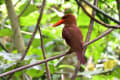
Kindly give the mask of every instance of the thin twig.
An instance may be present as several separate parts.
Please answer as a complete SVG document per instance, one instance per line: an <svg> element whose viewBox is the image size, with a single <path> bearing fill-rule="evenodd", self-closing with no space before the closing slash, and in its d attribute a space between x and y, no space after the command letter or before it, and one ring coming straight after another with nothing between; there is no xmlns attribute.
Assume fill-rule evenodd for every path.
<svg viewBox="0 0 120 80"><path fill-rule="evenodd" d="M44 8L44 1L46 0L43 0L42 7L41 5L40 13L39 17L37 21L36 27L31 38L25 51L21 59L22 60L25 58L26 54L28 51L33 40L38 28L39 28L39 26L42 16Z"/></svg>
<svg viewBox="0 0 120 80"><path fill-rule="evenodd" d="M107 30L102 34L93 40L85 43L84 46L84 47L100 39L107 35L115 29L111 28Z"/></svg>
<svg viewBox="0 0 120 80"><path fill-rule="evenodd" d="M23 14L30 4L31 0L27 1L29 2L25 2L27 3L23 10L21 12L18 16L19 17L23 15Z"/></svg>
<svg viewBox="0 0 120 80"><path fill-rule="evenodd" d="M81 7L86 14L92 19L102 25L108 28L116 28L114 29L119 28L120 28L120 25L116 25L116 26L108 24L105 23L97 19L92 16L91 17L91 13L90 15L81 4L82 3L77 0L76 1L79 6L81 6Z"/></svg>
<svg viewBox="0 0 120 80"><path fill-rule="evenodd" d="M90 39L91 34L93 29L94 21L92 18L89 25L89 27L87 35L85 42L88 42ZM93 8L92 16L95 17L96 13L96 10L95 12ZM98 0L94 0L94 3L92 3L96 6L97 6ZM84 47L83 53L85 54L85 52L87 47L88 46Z"/></svg>
<svg viewBox="0 0 120 80"><path fill-rule="evenodd" d="M42 33L40 27L38 28L40 35L41 47L44 59L46 59L46 55L44 54L46 54L43 41ZM45 62L46 70L48 78L48 80L51 80L51 75L49 70L49 66L47 62ZM46 0L43 0L44 3L43 3L45 7L45 4Z"/></svg>
<svg viewBox="0 0 120 80"><path fill-rule="evenodd" d="M46 59L46 55L44 54L46 54L43 42L43 39L40 27L39 27L40 39L41 43L41 47L44 59ZM51 80L51 75L49 70L49 66L47 62L45 62L46 70L48 78L48 80Z"/></svg>
<svg viewBox="0 0 120 80"><path fill-rule="evenodd" d="M26 49L21 58L20 61L23 61L28 51L33 40L38 28L39 28L39 26L42 16L44 8L44 5L43 3L42 6L40 10L40 14L37 22L36 27L29 42ZM14 74L13 72L8 78L8 80L12 79L11 78ZM44 0L43 1L44 4L44 1ZM16 65L17 67L17 64Z"/></svg>
<svg viewBox="0 0 120 80"><path fill-rule="evenodd" d="M103 15L107 17L118 24L120 24L120 21L119 21L108 15L106 14L108 13L106 13L95 6L90 4L87 0L81 0L85 3L98 12L103 14ZM79 4L79 1L77 0L78 2Z"/></svg>
<svg viewBox="0 0 120 80"><path fill-rule="evenodd" d="M56 67L57 66L64 60L65 56L61 57L54 65Z"/></svg>

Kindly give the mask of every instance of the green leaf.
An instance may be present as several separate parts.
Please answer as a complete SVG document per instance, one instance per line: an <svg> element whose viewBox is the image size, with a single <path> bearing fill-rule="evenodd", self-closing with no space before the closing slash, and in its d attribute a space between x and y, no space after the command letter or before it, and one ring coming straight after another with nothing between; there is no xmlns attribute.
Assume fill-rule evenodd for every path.
<svg viewBox="0 0 120 80"><path fill-rule="evenodd" d="M19 20L20 20L20 25L23 26L28 26L35 25L37 23L37 19L39 14L38 12L34 12L28 15L23 17L22 15Z"/></svg>
<svg viewBox="0 0 120 80"><path fill-rule="evenodd" d="M97 12L96 15L100 20L108 24L110 23L109 19L105 16L100 14L101 13Z"/></svg>
<svg viewBox="0 0 120 80"><path fill-rule="evenodd" d="M9 29L3 29L1 30L0 31L0 36L11 36L12 35L12 31Z"/></svg>
<svg viewBox="0 0 120 80"><path fill-rule="evenodd" d="M57 68L69 68L73 70L75 69L75 67L71 65L61 65Z"/></svg>
<svg viewBox="0 0 120 80"><path fill-rule="evenodd" d="M30 47L30 48L27 55L38 55L38 57L41 61L43 58L42 50L37 48Z"/></svg>
<svg viewBox="0 0 120 80"><path fill-rule="evenodd" d="M92 77L92 80L114 80L114 76L110 75L96 75Z"/></svg>
<svg viewBox="0 0 120 80"><path fill-rule="evenodd" d="M24 15L24 17L37 10L39 9L35 6L37 5L30 4L26 9L22 15L23 17ZM24 9L28 3L27 1L26 3L25 3L20 6L19 7L17 13L19 13L20 14Z"/></svg>
<svg viewBox="0 0 120 80"><path fill-rule="evenodd" d="M14 79L17 80L21 80L21 77L24 73L24 71L19 71L21 72L16 72L14 75Z"/></svg>
<svg viewBox="0 0 120 80"><path fill-rule="evenodd" d="M118 78L120 78L120 74L119 76L120 71L120 67L119 67L114 71L113 70L112 75Z"/></svg>
<svg viewBox="0 0 120 80"><path fill-rule="evenodd" d="M3 73L4 71L8 71L12 69L14 66L15 68L15 63L11 63L9 64L1 64L0 67L0 73Z"/></svg>
<svg viewBox="0 0 120 80"><path fill-rule="evenodd" d="M40 39L34 39L32 43L33 46L36 47L40 47L41 43L40 45Z"/></svg>
<svg viewBox="0 0 120 80"><path fill-rule="evenodd" d="M33 69L29 69L26 71L28 75L32 77L32 78L37 77L39 77L43 75L44 73L44 69L40 70L35 69L31 68Z"/></svg>
<svg viewBox="0 0 120 80"><path fill-rule="evenodd" d="M54 63L51 63L54 61L50 61L49 64L49 69L51 74L55 74L53 73L57 70L56 69L54 65Z"/></svg>
<svg viewBox="0 0 120 80"><path fill-rule="evenodd" d="M105 80L104 77L104 75L96 75L92 77L92 80Z"/></svg>
<svg viewBox="0 0 120 80"><path fill-rule="evenodd" d="M0 4L1 6L4 2L4 0L0 0Z"/></svg>
<svg viewBox="0 0 120 80"><path fill-rule="evenodd" d="M79 10L79 14L80 13L77 17L77 24L78 26L83 25L83 26L88 25L89 25L90 21L90 19L83 11Z"/></svg>

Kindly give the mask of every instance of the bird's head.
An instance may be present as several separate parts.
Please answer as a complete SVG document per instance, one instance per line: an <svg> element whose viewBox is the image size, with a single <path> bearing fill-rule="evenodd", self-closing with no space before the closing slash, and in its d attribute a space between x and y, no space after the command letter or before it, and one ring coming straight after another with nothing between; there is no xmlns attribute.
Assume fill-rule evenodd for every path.
<svg viewBox="0 0 120 80"><path fill-rule="evenodd" d="M61 24L66 24L64 25L70 24L68 25L75 24L76 24L76 19L74 15L70 14L68 14L64 15L61 19L62 20L60 20L52 26L55 27Z"/></svg>

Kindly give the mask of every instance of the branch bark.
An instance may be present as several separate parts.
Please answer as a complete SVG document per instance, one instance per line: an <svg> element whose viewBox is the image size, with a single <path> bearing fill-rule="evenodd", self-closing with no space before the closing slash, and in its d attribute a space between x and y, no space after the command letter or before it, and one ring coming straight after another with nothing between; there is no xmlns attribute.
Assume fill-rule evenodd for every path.
<svg viewBox="0 0 120 80"><path fill-rule="evenodd" d="M41 43L41 47L44 59L46 59L46 55L44 54L46 54L43 42L43 37L42 36L41 29L39 27L40 39ZM51 75L49 70L49 66L47 62L45 62L46 70L48 78L48 80L51 80Z"/></svg>
<svg viewBox="0 0 120 80"><path fill-rule="evenodd" d="M46 59L46 54L43 41L42 33L40 27L38 27L39 33L40 33L40 37L41 47L44 59ZM48 80L51 80L51 76L48 63L46 61L45 63L46 69ZM45 6L46 0L43 0L43 6L44 4L43 8Z"/></svg>

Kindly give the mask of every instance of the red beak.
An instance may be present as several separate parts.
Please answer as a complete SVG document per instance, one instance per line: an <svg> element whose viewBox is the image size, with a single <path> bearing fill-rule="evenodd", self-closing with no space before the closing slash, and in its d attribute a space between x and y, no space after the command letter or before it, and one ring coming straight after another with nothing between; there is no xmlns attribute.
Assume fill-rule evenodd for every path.
<svg viewBox="0 0 120 80"><path fill-rule="evenodd" d="M63 23L65 21L62 19L60 20L55 24L52 26L55 27Z"/></svg>

